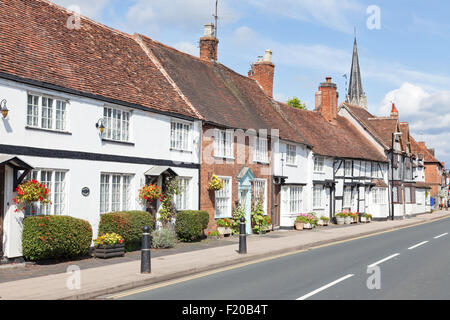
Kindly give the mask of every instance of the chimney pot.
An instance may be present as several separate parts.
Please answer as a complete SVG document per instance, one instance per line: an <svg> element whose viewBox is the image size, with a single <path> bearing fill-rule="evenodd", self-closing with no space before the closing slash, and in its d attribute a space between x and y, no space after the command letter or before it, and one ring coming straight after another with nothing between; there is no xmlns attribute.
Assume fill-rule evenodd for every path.
<svg viewBox="0 0 450 320"><path fill-rule="evenodd" d="M264 62L268 62L272 63L272 52L271 50L267 50L265 51Z"/></svg>
<svg viewBox="0 0 450 320"><path fill-rule="evenodd" d="M274 74L275 66L272 61L272 50L266 50L264 57L258 57L257 62L252 65L252 69L249 73L249 77L257 81L267 95L271 98L273 98L273 88Z"/></svg>
<svg viewBox="0 0 450 320"><path fill-rule="evenodd" d="M326 76L326 81L327 83L331 83L332 77L328 76L327 78Z"/></svg>
<svg viewBox="0 0 450 320"><path fill-rule="evenodd" d="M205 25L204 32L204 37L200 38L200 58L203 60L209 61L213 60L216 61L218 56L218 46L219 40L215 36L215 31L214 24L209 23Z"/></svg>
<svg viewBox="0 0 450 320"><path fill-rule="evenodd" d="M204 30L204 37L214 37L215 35L214 28L214 24L210 23L206 24L205 23Z"/></svg>

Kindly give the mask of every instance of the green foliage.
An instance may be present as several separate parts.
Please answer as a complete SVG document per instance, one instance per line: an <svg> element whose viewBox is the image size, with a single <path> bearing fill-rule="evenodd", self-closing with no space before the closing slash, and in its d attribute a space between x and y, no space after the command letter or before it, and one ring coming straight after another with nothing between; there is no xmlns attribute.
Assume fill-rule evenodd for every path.
<svg viewBox="0 0 450 320"><path fill-rule="evenodd" d="M265 231L269 225L270 224L266 217L263 206L263 201L261 197L259 197L254 203L251 214L252 224L252 228L254 233L259 233Z"/></svg>
<svg viewBox="0 0 450 320"><path fill-rule="evenodd" d="M101 215L101 218L99 228L99 236L109 233L115 233L121 235L125 241L125 247L127 252L137 250L141 247L143 228L145 226L149 226L151 230L154 230L155 223L151 214L144 211L129 211L125 212L115 212Z"/></svg>
<svg viewBox="0 0 450 320"><path fill-rule="evenodd" d="M182 211L177 214L175 229L176 233L179 239L184 242L188 242L195 241L201 238L204 234L204 230L208 227L209 221L209 213L205 211Z"/></svg>
<svg viewBox="0 0 450 320"><path fill-rule="evenodd" d="M306 110L306 104L302 103L297 97L293 97L293 98L287 101L288 105L290 105L292 107L303 110Z"/></svg>
<svg viewBox="0 0 450 320"><path fill-rule="evenodd" d="M179 195L182 191L176 178L172 178L167 182L166 186L166 190L164 194L159 213L159 217L158 219L162 224L165 229L168 225L173 219L176 215L176 210L174 200L174 195Z"/></svg>
<svg viewBox="0 0 450 320"><path fill-rule="evenodd" d="M37 261L45 259L66 258L73 258L88 255L92 240L92 226L86 221L67 216L37 216L24 219L24 223L22 239L23 254L26 260Z"/></svg>
<svg viewBox="0 0 450 320"><path fill-rule="evenodd" d="M239 234L240 232L240 220L243 216L245 219L245 210L243 206L237 200L235 207L233 211L233 220L232 224L233 234Z"/></svg>
<svg viewBox="0 0 450 320"><path fill-rule="evenodd" d="M176 240L176 235L174 231L170 229L162 228L164 229L157 230L152 233L152 247L158 249L163 249L172 248L175 246Z"/></svg>

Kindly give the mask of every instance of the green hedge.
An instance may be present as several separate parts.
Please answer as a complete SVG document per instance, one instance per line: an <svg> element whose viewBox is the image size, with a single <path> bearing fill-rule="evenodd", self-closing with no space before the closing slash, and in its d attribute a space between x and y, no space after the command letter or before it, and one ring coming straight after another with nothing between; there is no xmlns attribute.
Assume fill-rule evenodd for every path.
<svg viewBox="0 0 450 320"><path fill-rule="evenodd" d="M71 217L67 216L36 216L34 217L27 217L24 221L22 240L23 254L25 259L32 261L59 258L73 258L88 255L92 240L92 228L89 222Z"/></svg>
<svg viewBox="0 0 450 320"><path fill-rule="evenodd" d="M182 211L177 214L175 228L178 238L182 241L186 242L195 241L199 239L204 235L204 231L208 226L209 220L209 216L208 212L202 211Z"/></svg>
<svg viewBox="0 0 450 320"><path fill-rule="evenodd" d="M101 218L99 228L99 236L108 233L116 233L122 236L125 241L126 251L130 251L139 250L141 247L143 227L148 225L151 229L151 233L154 230L155 222L152 215L150 213L143 211L127 211L125 212L115 212L101 215Z"/></svg>

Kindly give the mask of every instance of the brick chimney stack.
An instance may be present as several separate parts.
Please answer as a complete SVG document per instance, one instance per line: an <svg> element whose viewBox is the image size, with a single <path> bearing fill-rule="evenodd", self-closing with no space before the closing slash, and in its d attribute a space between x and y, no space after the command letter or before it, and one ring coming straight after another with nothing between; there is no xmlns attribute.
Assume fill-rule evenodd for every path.
<svg viewBox="0 0 450 320"><path fill-rule="evenodd" d="M258 59L258 61L253 64L251 69L248 74L250 78L256 80L270 98L273 98L273 92L274 76L275 66L272 61L272 50L266 50L265 54L263 59Z"/></svg>
<svg viewBox="0 0 450 320"><path fill-rule="evenodd" d="M215 35L215 29L214 24L210 23L205 25L204 36L200 38L200 59L210 61L212 60L217 61L218 55L218 47L219 41Z"/></svg>
<svg viewBox="0 0 450 320"><path fill-rule="evenodd" d="M337 119L338 97L337 87L335 83L331 82L332 78L330 77L326 77L326 82L321 83L318 92L316 92L316 102L315 111L320 113L331 123L335 123Z"/></svg>

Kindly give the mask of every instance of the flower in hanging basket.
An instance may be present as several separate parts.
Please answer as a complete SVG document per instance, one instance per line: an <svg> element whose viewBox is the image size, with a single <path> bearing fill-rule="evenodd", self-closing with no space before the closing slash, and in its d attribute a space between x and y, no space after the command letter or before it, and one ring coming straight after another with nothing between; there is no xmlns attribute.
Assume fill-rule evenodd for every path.
<svg viewBox="0 0 450 320"><path fill-rule="evenodd" d="M215 175L213 175L209 184L208 189L210 191L218 191L223 189L224 188L224 184L223 180L218 177Z"/></svg>
<svg viewBox="0 0 450 320"><path fill-rule="evenodd" d="M151 203L157 200L163 201L162 200L164 199L161 188L155 185L149 184L151 185L146 185L139 190L139 199L145 203Z"/></svg>
<svg viewBox="0 0 450 320"><path fill-rule="evenodd" d="M52 204L49 199L50 191L47 186L35 180L30 180L20 185L16 188L17 196L13 200L18 207L16 211L21 210L25 210L26 205L30 205L35 202L39 202L44 205Z"/></svg>

